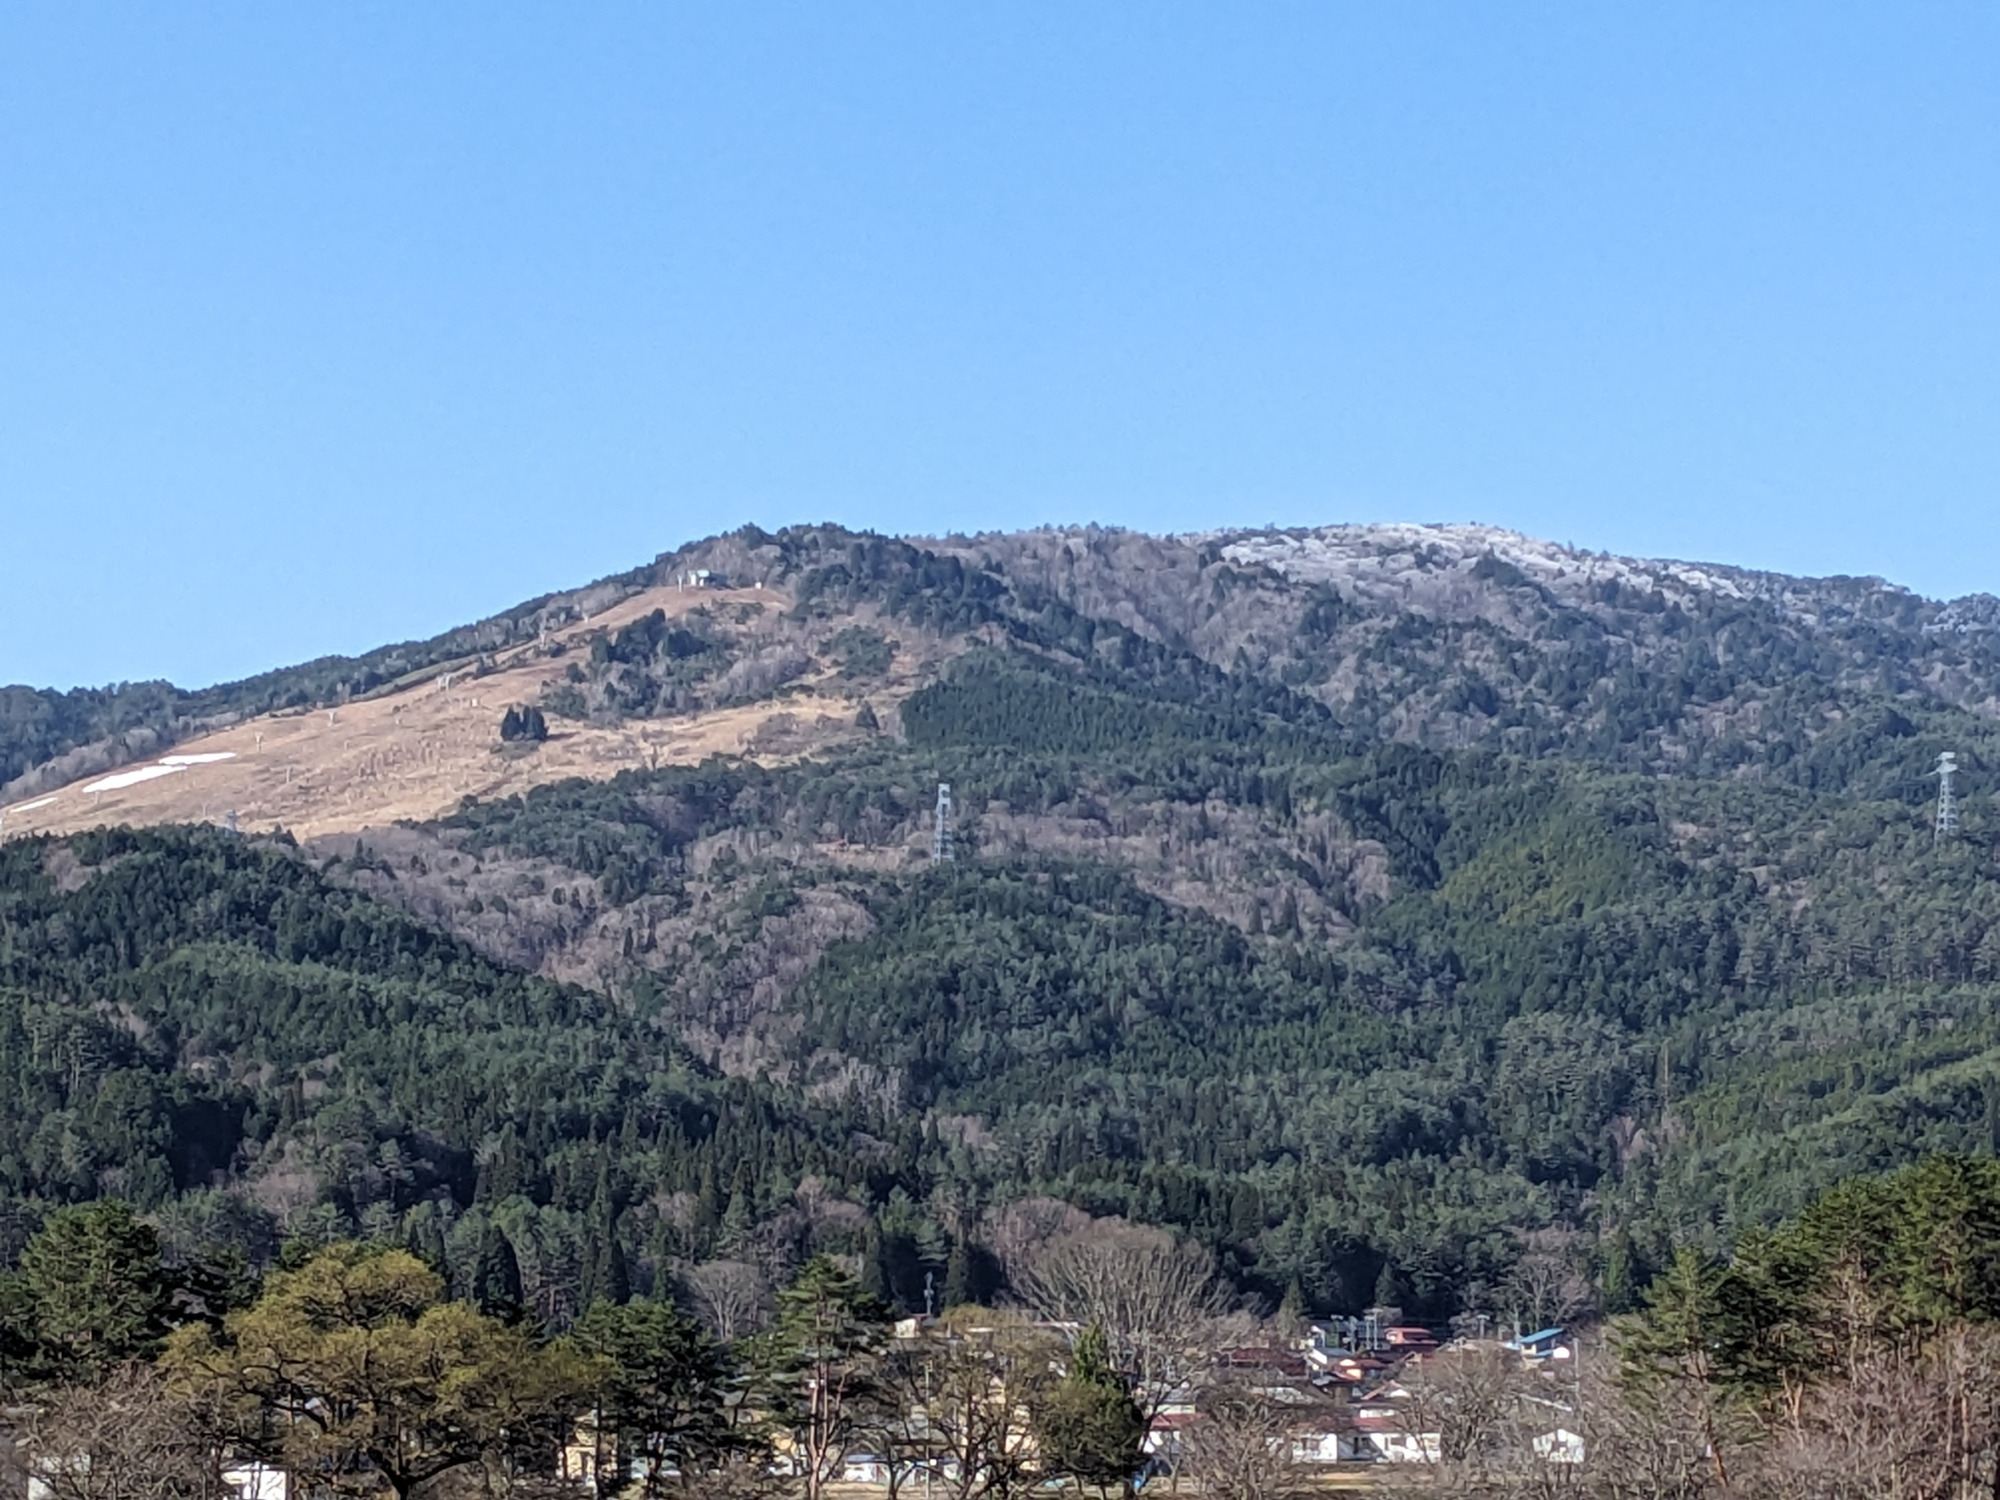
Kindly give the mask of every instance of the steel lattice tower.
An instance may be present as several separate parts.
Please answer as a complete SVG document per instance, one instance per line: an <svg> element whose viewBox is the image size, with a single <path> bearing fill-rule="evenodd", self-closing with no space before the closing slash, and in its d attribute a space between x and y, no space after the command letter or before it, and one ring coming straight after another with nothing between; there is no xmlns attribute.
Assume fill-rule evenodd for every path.
<svg viewBox="0 0 2000 1500"><path fill-rule="evenodd" d="M1946 751L1939 755L1935 771L1941 783L1937 809L1935 836L1938 842L1955 833L1957 825L1953 777L1957 769L1955 753Z"/></svg>
<svg viewBox="0 0 2000 1500"><path fill-rule="evenodd" d="M947 783L939 783L934 818L932 852L934 864L954 860L952 825L953 812L950 788Z"/></svg>

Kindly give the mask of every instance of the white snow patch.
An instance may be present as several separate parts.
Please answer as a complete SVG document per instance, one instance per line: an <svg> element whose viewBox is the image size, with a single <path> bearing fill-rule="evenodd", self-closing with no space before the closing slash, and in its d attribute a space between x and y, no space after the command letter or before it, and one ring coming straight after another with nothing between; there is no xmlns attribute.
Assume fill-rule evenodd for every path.
<svg viewBox="0 0 2000 1500"><path fill-rule="evenodd" d="M213 763L236 758L236 752L210 752L206 753L180 754L171 755L161 758L159 764L163 766L178 767Z"/></svg>
<svg viewBox="0 0 2000 1500"><path fill-rule="evenodd" d="M1344 582L1365 592L1415 579L1420 567L1468 568L1485 554L1511 564L1534 581L1578 603L1587 598L1594 586L1608 579L1674 594L1707 593L1738 599L1749 597L1742 575L1678 561L1623 558L1576 551L1496 527L1476 524L1332 526L1299 536L1276 533L1237 535L1222 547L1223 555L1241 563L1262 563L1301 581Z"/></svg>
<svg viewBox="0 0 2000 1500"><path fill-rule="evenodd" d="M43 807L53 803L58 799L54 796L47 796L10 807L0 811L11 813L22 813Z"/></svg>
<svg viewBox="0 0 2000 1500"><path fill-rule="evenodd" d="M83 787L83 791L91 794L117 790L184 771L186 766L159 764L113 774Z"/></svg>

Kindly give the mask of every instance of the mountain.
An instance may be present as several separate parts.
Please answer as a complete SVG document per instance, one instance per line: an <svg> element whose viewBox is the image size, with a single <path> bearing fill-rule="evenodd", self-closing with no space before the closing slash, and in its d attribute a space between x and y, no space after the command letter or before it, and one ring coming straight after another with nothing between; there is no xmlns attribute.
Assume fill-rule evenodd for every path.
<svg viewBox="0 0 2000 1500"><path fill-rule="evenodd" d="M1343 1312L1386 1298L1429 1316L1505 1308L1536 1260L1559 1259L1615 1307L1676 1239L1720 1241L1791 1211L1832 1180L1938 1148L1991 1152L2000 1141L2000 910L1991 797L2000 604L1985 595L1940 605L1874 580L1818 580L1573 552L1484 527L1378 527L1160 538L1092 528L905 541L822 527L730 533L441 638L211 689L10 695L0 752L14 772L1 852L0 1057L18 1103L0 1126L0 1194L27 1218L51 1201L116 1190L202 1235L436 1232L458 1246L501 1221L558 1309L594 1236L620 1235L643 1279L717 1257L773 1265L817 1247L880 1258L885 1286L913 1306L954 1247L1002 1258L1010 1205L1037 1196L1171 1225L1209 1244L1244 1289ZM1932 763L1950 748L1963 765L1959 835L1932 837ZM951 788L954 859L930 858L938 784Z"/></svg>
<svg viewBox="0 0 2000 1500"><path fill-rule="evenodd" d="M829 621L887 622L900 669L880 685L892 702L973 641L1000 641L1118 664L1206 663L1230 677L1322 705L1350 734L1448 749L1486 746L1528 756L1554 753L1640 771L1773 776L1806 785L1844 785L1856 769L1846 747L1884 723L1894 731L1956 708L1938 724L1980 732L2000 709L2000 600L1985 594L1938 604L1876 579L1802 579L1712 565L1616 558L1542 543L1487 526L1354 526L1161 538L1094 527L901 543L824 527L718 537L581 589L545 597L444 635L188 693L157 682L61 693L0 688L0 803L20 804L173 750L247 756L261 718L272 767L313 711L350 709L337 741L363 740L358 762L316 746L293 769L322 769L347 815L316 794L267 799L270 818L358 826L570 774L606 773L618 763L823 743L801 711L851 716L866 694ZM505 777L447 747L493 706L547 695L574 729L569 753ZM382 721L428 709L431 769L425 756L374 736ZM673 649L619 633L655 611L674 620ZM387 776L414 789L409 808L362 785ZM254 785L225 784L206 800L258 802ZM138 799L139 818L197 812ZM718 588L676 584L700 568Z"/></svg>

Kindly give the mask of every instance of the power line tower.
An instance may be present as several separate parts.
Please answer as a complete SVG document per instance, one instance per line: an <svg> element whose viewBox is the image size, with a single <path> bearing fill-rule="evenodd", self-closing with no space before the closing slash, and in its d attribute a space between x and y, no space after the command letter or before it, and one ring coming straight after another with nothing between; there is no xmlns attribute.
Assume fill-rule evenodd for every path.
<svg viewBox="0 0 2000 1500"><path fill-rule="evenodd" d="M1941 842L1956 831L1957 823L1953 778L1957 770L1955 753L1947 751L1939 755L1934 773L1941 780L1935 831L1935 841Z"/></svg>
<svg viewBox="0 0 2000 1500"><path fill-rule="evenodd" d="M953 842L953 809L950 788L947 783L939 783L934 818L932 853L934 863L952 861L955 857Z"/></svg>

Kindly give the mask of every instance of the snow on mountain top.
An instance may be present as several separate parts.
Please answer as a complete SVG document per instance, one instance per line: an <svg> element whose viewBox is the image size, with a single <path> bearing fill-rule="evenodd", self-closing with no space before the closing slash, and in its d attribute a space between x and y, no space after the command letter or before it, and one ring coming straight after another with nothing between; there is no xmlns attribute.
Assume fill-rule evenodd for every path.
<svg viewBox="0 0 2000 1500"><path fill-rule="evenodd" d="M1716 566L1665 560L1641 560L1580 551L1498 527L1474 523L1433 524L1338 525L1307 532L1235 533L1221 550L1234 561L1264 564L1287 576L1306 581L1346 582L1364 589L1367 576L1470 567L1486 556L1508 564L1558 596L1580 597L1610 579L1649 591L1695 591L1739 599L1775 593L1776 577Z"/></svg>

